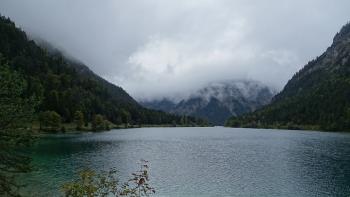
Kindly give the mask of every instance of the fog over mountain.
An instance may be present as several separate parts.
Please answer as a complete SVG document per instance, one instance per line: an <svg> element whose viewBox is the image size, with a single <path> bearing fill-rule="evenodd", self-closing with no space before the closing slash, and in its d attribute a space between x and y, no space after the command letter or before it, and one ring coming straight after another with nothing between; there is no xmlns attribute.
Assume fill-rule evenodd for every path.
<svg viewBox="0 0 350 197"><path fill-rule="evenodd" d="M251 0L181 0L173 1L151 0L73 0L0 0L0 13L11 18L24 30L34 37L45 40L75 58L90 66L92 70L106 79L122 87L138 100L182 96L199 89L212 81L233 80L253 80L262 82L276 89L281 89L288 79L308 61L321 54L332 41L332 37L350 18L350 1L346 0L271 0L267 1Z"/></svg>
<svg viewBox="0 0 350 197"><path fill-rule="evenodd" d="M143 101L140 104L150 109L162 110L163 111L179 115L187 115L202 118L208 120L210 124L219 125L223 125L228 118L232 116L237 116L251 112L256 110L267 104L269 104L272 98L276 93L276 91L256 81L247 81L237 80L235 81L225 81L209 83L203 88L191 93L189 97L182 98L178 97L174 98L165 98L157 100Z"/></svg>

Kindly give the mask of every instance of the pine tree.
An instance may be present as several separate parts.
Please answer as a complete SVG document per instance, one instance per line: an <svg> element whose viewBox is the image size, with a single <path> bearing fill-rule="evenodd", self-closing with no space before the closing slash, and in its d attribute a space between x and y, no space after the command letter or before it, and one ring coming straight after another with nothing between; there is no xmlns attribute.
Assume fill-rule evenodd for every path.
<svg viewBox="0 0 350 197"><path fill-rule="evenodd" d="M24 96L26 84L19 74L9 69L0 54L0 167L0 196L17 196L19 187L16 183L15 176L18 173L23 173L31 170L30 163L30 159L24 150L31 144L30 125L34 110L35 103L34 97L32 97L25 99Z"/></svg>
<svg viewBox="0 0 350 197"><path fill-rule="evenodd" d="M76 125L76 128L77 130L81 130L83 128L84 124L84 114L80 111L76 111L74 115L74 121Z"/></svg>

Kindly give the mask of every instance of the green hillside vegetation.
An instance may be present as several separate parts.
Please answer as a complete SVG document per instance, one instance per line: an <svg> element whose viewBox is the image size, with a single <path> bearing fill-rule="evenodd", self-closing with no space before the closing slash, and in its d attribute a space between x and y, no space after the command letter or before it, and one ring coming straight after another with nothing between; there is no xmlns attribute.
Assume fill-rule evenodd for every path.
<svg viewBox="0 0 350 197"><path fill-rule="evenodd" d="M28 156L28 148L32 143L32 138L30 129L27 129L26 122L29 122L33 118L34 108L38 103L36 98L31 95L24 96L27 85L20 74L12 70L4 63L2 58L0 56L0 62L2 66L0 68L0 144L0 196L18 196L18 192L19 185L16 180L16 176L19 173L25 173L31 170L30 164L31 160Z"/></svg>
<svg viewBox="0 0 350 197"><path fill-rule="evenodd" d="M4 17L0 17L0 56L2 60L1 67L8 65L10 69L19 73L27 85L24 96L35 95L41 103L35 108L37 127L43 130L53 131L66 130L65 125L70 125L74 124L76 128L82 130L88 128L99 130L108 128L112 125L180 125L183 117L172 115L159 111L149 110L142 107L120 87L113 85L95 74L87 67L80 62L69 60L56 51L55 53L40 47L33 41L29 39L23 31L16 27L14 23L9 19ZM186 117L187 125L206 125L206 122L192 117Z"/></svg>
<svg viewBox="0 0 350 197"><path fill-rule="evenodd" d="M346 24L334 38L333 43L322 55L309 63L292 77L281 92L275 96L271 104L255 112L235 118L234 116L226 122L226 126L235 127L282 128L291 129L307 129L318 130L341 131L350 131L350 24Z"/></svg>

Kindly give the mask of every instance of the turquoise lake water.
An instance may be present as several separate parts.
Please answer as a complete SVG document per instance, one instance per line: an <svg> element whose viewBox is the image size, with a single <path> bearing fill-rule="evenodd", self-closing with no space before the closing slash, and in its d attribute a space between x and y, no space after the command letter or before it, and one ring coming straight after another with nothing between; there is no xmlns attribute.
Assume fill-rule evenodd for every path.
<svg viewBox="0 0 350 197"><path fill-rule="evenodd" d="M138 161L143 158L150 162L151 185L156 188L156 196L180 197L185 196L344 196L350 196L350 133L336 133L304 131L237 129L218 127L210 128L148 128L117 130L99 133L54 135L40 139L33 149L33 163L36 170L24 177L29 186L25 189L36 196L60 196L59 189L62 184L72 179L76 176L75 172L85 168L91 168L98 171L116 167L120 172L120 178L126 180L129 174L138 169Z"/></svg>

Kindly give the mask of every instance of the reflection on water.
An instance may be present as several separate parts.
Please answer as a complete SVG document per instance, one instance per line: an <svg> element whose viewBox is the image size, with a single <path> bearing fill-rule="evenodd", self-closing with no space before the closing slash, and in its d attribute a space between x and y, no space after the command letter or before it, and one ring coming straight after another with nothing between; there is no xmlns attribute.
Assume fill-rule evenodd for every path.
<svg viewBox="0 0 350 197"><path fill-rule="evenodd" d="M75 171L88 167L97 170L107 170L112 167L118 167L122 179L137 169L137 161L143 158L149 160L151 165L151 182L157 190L157 196L350 196L350 134L300 131L237 129L215 127L213 128L150 128L118 130L107 132L76 135L60 135L48 137L41 140L34 149L34 163L37 170L25 178L30 185L27 189L38 192L42 195L56 195L60 185L68 180L72 180Z"/></svg>

